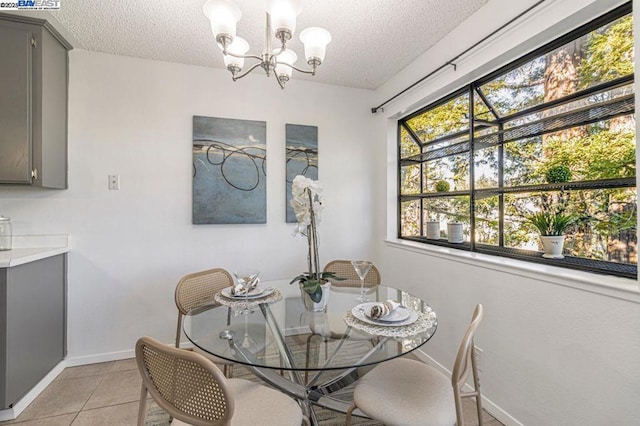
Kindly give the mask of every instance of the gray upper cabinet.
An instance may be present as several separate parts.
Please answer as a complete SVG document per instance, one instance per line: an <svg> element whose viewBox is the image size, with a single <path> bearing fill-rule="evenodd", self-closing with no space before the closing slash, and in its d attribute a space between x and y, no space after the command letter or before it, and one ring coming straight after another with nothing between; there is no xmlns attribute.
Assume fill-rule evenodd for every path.
<svg viewBox="0 0 640 426"><path fill-rule="evenodd" d="M68 52L72 47L44 20L0 13L0 183L25 184L42 187L63 189L67 187L67 132Z"/></svg>

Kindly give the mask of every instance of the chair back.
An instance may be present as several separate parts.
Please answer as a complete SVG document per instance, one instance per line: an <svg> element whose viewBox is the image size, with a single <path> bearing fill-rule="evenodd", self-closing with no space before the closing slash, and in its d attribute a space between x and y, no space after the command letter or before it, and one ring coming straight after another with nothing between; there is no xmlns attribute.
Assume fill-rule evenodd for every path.
<svg viewBox="0 0 640 426"><path fill-rule="evenodd" d="M215 294L219 292L226 287L235 285L233 279L230 273L220 267L208 270L189 274L180 279L175 290L175 302L178 309L178 320L176 338L176 347L179 347L180 341L183 316L189 311L207 302L212 302Z"/></svg>
<svg viewBox="0 0 640 426"><path fill-rule="evenodd" d="M471 321L463 338L457 354L452 373L452 384L454 388L461 389L466 382L470 373L474 372L474 378L477 374L476 361L473 356L474 348L474 335L483 317L483 306L479 303L475 308Z"/></svg>
<svg viewBox="0 0 640 426"><path fill-rule="evenodd" d="M190 351L169 347L149 337L142 337L136 342L136 360L143 382L143 398L145 388L160 407L173 417L183 422L196 426L228 425L234 411L234 402L232 394L226 383L226 379L220 370L210 361L201 355Z"/></svg>
<svg viewBox="0 0 640 426"><path fill-rule="evenodd" d="M478 304L475 308L471 321L463 338L456 357L451 377L452 384L456 409L457 425L462 426L465 425L461 398L471 397L475 397L477 412L479 426L483 425L482 414L482 407L479 376L478 374L477 361L474 355L474 339L475 333L479 325L483 318L483 304ZM464 392L463 387L472 372L474 388L472 392Z"/></svg>
<svg viewBox="0 0 640 426"><path fill-rule="evenodd" d="M337 276L346 279L344 280L330 280L332 286L339 287L360 287L361 282L350 260L332 260L324 267L323 272L332 272ZM364 281L364 287L373 287L379 285L381 282L381 277L379 271L375 265L373 264Z"/></svg>

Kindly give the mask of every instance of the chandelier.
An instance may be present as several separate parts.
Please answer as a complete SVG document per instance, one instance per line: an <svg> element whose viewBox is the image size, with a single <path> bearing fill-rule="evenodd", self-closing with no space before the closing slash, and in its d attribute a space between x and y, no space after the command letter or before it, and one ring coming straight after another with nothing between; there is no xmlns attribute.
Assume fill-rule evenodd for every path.
<svg viewBox="0 0 640 426"><path fill-rule="evenodd" d="M325 56L326 46L331 40L331 34L322 28L314 27L307 28L300 33L300 39L304 45L305 57L310 69L301 69L294 65L298 57L292 50L287 48L287 43L295 32L296 18L301 11L300 0L266 0L266 23L264 49L261 55L247 54L249 47L248 43L242 38L236 35L236 26L241 17L241 12L237 5L229 0L208 0L203 7L203 11L211 23L211 27L217 44L222 50L225 66L231 72L233 81L240 79L260 66L269 77L272 73L283 90L294 70L307 74L315 75L317 67L321 64ZM259 61L243 72L244 63L245 59L254 59ZM280 46L274 49L271 44L273 35L280 42Z"/></svg>

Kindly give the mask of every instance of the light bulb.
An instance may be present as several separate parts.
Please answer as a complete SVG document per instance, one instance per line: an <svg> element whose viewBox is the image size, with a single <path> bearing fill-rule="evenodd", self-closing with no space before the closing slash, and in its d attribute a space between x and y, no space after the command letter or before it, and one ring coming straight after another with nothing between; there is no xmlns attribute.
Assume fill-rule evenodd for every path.
<svg viewBox="0 0 640 426"><path fill-rule="evenodd" d="M293 70L290 66L284 64L293 65L297 60L297 56L294 51L288 49L277 55L276 59L278 63L275 67L276 76L280 77L284 76L286 81L291 77Z"/></svg>
<svg viewBox="0 0 640 426"><path fill-rule="evenodd" d="M302 31L300 35L300 39L304 44L307 63L318 65L324 60L327 45L331 40L331 36L328 31L317 27L311 27Z"/></svg>
<svg viewBox="0 0 640 426"><path fill-rule="evenodd" d="M218 43L222 43L222 39L225 38L225 43L230 43L236 35L236 26L241 17L241 11L234 3L228 0L208 0L203 7L203 12L210 21L212 31L215 36Z"/></svg>
<svg viewBox="0 0 640 426"><path fill-rule="evenodd" d="M227 52L232 54L241 56L246 54L249 49L249 45L242 37L236 36L231 44L227 48ZM231 70L236 69L236 71L240 71L244 65L244 58L239 58L234 56L228 55L224 55L223 57L226 68Z"/></svg>
<svg viewBox="0 0 640 426"><path fill-rule="evenodd" d="M267 0L266 9L270 16L272 30L276 36L279 32L287 34L284 39L290 39L291 35L295 32L296 18L301 13L301 4L300 0Z"/></svg>

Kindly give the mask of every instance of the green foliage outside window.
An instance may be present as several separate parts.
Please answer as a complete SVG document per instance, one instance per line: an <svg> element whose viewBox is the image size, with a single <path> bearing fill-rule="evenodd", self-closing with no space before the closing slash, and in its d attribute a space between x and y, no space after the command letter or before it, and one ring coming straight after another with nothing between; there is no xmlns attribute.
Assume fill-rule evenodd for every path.
<svg viewBox="0 0 640 426"><path fill-rule="evenodd" d="M545 172L547 183L559 183L566 182L570 181L572 176L571 171L569 167L563 164L551 167Z"/></svg>

